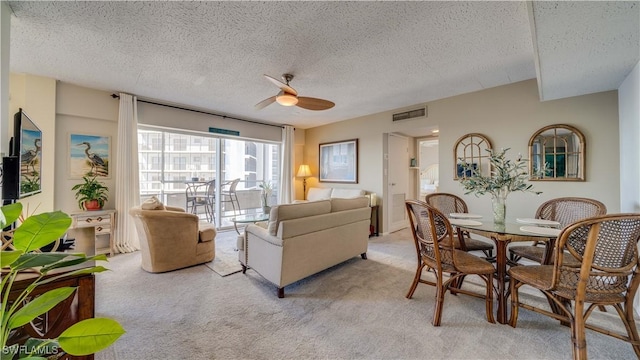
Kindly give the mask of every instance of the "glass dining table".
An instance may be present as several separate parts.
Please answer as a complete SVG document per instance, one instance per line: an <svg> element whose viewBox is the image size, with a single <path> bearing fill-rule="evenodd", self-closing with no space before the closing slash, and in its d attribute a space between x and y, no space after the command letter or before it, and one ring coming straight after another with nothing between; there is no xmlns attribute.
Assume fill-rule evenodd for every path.
<svg viewBox="0 0 640 360"><path fill-rule="evenodd" d="M531 232L533 227L525 226L521 223L515 223L495 224L491 221L473 221L469 222L461 221L457 222L453 219L451 219L452 226L457 229L458 238L462 239L463 232L473 233L493 240L496 247L496 258L495 260L496 274L495 278L496 282L495 291L498 304L496 311L496 320L500 323L504 324L508 323L507 310L507 301L509 294L507 271L508 262L507 257L507 247L509 243L514 242L539 241L544 242L549 242L545 252L543 263L548 264L551 260L555 241L560 230L552 231L548 228L541 228L541 232Z"/></svg>

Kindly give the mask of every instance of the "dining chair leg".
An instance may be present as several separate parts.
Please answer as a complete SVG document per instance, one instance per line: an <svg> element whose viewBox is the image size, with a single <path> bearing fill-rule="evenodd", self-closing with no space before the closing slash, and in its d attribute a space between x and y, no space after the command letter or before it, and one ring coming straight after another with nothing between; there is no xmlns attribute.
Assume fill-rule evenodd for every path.
<svg viewBox="0 0 640 360"><path fill-rule="evenodd" d="M614 306L618 313L624 324L632 346L637 357L640 359L640 338L637 327L635 322L634 315L633 301L627 300L625 304L625 310L618 304L614 305Z"/></svg>
<svg viewBox="0 0 640 360"><path fill-rule="evenodd" d="M485 280L486 286L486 293L485 297L486 305L486 309L487 321L491 323L496 323L493 314L493 275L488 273L487 277L483 276L483 280Z"/></svg>
<svg viewBox="0 0 640 360"><path fill-rule="evenodd" d="M436 294L436 303L434 309L434 314L432 324L434 326L441 326L441 320L444 300L444 296L446 291L445 287L442 285L441 281L438 281L437 289Z"/></svg>
<svg viewBox="0 0 640 360"><path fill-rule="evenodd" d="M511 306L511 316L509 321L509 325L515 328L517 323L518 313L519 308L518 303L519 305L518 286L518 281L512 277L510 280L510 284Z"/></svg>
<svg viewBox="0 0 640 360"><path fill-rule="evenodd" d="M419 282L420 282L422 271L426 265L424 262L420 261L415 274L413 282L406 296L406 298L411 299L416 289Z"/></svg>

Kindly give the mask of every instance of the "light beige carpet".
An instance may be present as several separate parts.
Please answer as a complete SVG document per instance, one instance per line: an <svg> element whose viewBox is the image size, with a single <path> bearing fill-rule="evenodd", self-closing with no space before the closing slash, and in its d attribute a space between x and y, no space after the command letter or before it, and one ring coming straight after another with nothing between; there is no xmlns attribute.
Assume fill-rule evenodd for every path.
<svg viewBox="0 0 640 360"><path fill-rule="evenodd" d="M227 230L218 232L215 239L216 254L213 261L205 264L207 267L223 277L241 272L242 268L238 259L238 252L236 251L238 234L233 230Z"/></svg>
<svg viewBox="0 0 640 360"><path fill-rule="evenodd" d="M526 310L520 310L518 327L487 323L484 314L484 302L480 299L462 295L446 295L441 327L432 327L435 291L433 287L420 284L412 300L404 297L413 278L416 262L414 246L408 230L369 240L368 261L357 257L285 288L286 297L278 300L275 287L252 270L231 276L221 277L203 265L161 274L150 274L141 270L139 253L116 255L105 265L114 271L97 274L96 295L96 316L110 317L119 321L127 331L113 346L95 356L97 360L188 359L513 359L571 359L570 329L549 318ZM632 359L637 358L629 344L607 336L587 331L589 359ZM623 328L611 309L608 313L595 312L592 317L618 331ZM473 280L468 276L464 286L473 289Z"/></svg>

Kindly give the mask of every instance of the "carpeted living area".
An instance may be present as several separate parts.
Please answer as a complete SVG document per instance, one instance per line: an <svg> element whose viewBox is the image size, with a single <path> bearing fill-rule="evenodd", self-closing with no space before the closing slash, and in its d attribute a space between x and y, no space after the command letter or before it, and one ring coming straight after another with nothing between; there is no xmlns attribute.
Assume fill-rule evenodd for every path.
<svg viewBox="0 0 640 360"><path fill-rule="evenodd" d="M161 274L151 274L140 269L140 253L123 254L113 257L105 266L113 270L96 276L96 316L113 318L119 321L127 331L115 345L96 355L96 360L163 359L514 359L571 359L570 330L550 318L524 310L520 311L518 328L485 322L483 300L461 295L446 294L441 327L432 327L435 288L420 284L412 300L404 297L413 279L416 263L415 251L410 232L403 231L370 239L368 261L357 257L287 287L285 299L277 299L275 287L251 270L222 277L204 265ZM587 330L588 351L590 359L633 359L635 355L630 344ZM591 316L600 323L610 323L613 329L624 331L619 320L611 310L607 313L596 312ZM474 287L472 278L468 278L464 286ZM529 297L532 302L542 299Z"/></svg>

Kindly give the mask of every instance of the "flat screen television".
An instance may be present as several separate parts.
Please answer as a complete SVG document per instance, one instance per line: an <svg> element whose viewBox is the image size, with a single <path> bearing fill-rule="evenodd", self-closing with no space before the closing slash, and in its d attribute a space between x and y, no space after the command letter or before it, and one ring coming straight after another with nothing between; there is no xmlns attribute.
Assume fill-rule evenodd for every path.
<svg viewBox="0 0 640 360"><path fill-rule="evenodd" d="M38 193L42 191L41 171L42 167L42 132L35 122L21 109L14 115L14 126L13 151L12 155L18 157L19 170L18 189L18 198L22 198L28 196Z"/></svg>

